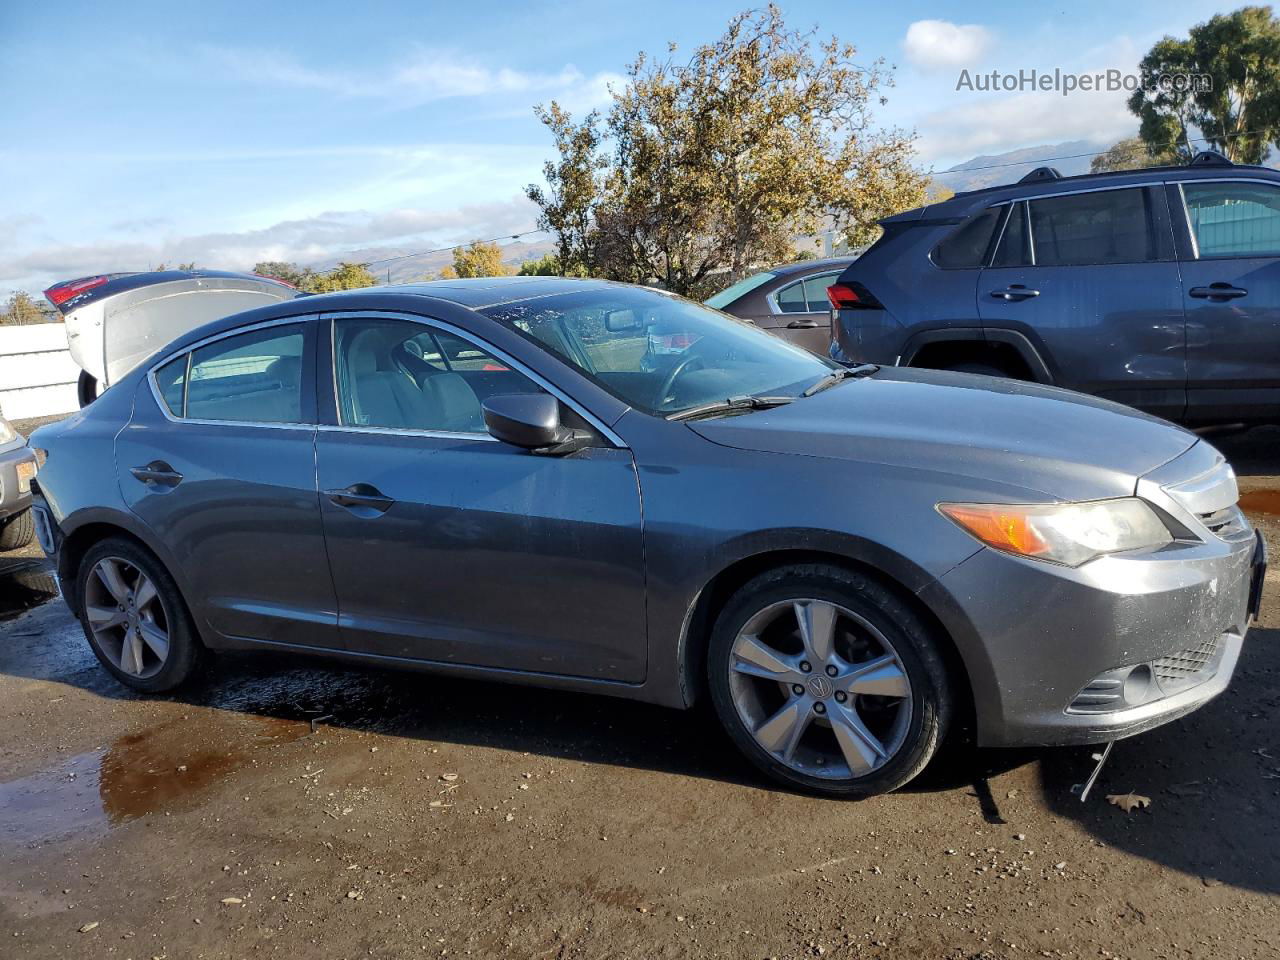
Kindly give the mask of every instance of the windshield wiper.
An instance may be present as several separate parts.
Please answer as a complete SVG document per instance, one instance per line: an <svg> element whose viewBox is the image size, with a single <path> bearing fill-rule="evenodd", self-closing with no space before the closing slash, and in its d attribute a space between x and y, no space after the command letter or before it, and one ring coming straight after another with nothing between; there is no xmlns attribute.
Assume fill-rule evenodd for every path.
<svg viewBox="0 0 1280 960"><path fill-rule="evenodd" d="M724 413L743 410L766 409L791 403L794 398L781 396L759 396L743 395L697 405L668 415L666 419L672 421L689 420Z"/></svg>
<svg viewBox="0 0 1280 960"><path fill-rule="evenodd" d="M851 367L838 369L820 379L802 392L801 397L809 397L846 379L870 375L879 370L878 364L864 363Z"/></svg>

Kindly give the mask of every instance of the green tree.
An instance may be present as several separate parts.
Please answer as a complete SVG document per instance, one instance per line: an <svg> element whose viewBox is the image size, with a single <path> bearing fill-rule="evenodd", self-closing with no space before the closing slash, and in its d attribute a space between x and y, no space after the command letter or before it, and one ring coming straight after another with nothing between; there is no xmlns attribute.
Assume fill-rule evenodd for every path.
<svg viewBox="0 0 1280 960"><path fill-rule="evenodd" d="M495 243L476 241L465 247L458 247L453 250L453 269L456 276L462 278L491 277L512 275L513 270L502 262L502 249Z"/></svg>
<svg viewBox="0 0 1280 960"><path fill-rule="evenodd" d="M585 268L579 264L565 271L560 256L552 251L539 258L531 259L522 263L517 272L519 276L586 276Z"/></svg>
<svg viewBox="0 0 1280 960"><path fill-rule="evenodd" d="M1140 136L1119 141L1106 151L1095 156L1091 161L1090 172L1095 173L1139 169L1154 166L1178 163L1179 157L1176 149L1168 148L1154 154Z"/></svg>
<svg viewBox="0 0 1280 960"><path fill-rule="evenodd" d="M313 271L308 268L302 268L293 262L275 261L264 261L256 263L252 269L253 273L263 276L281 280L301 288Z"/></svg>
<svg viewBox="0 0 1280 960"><path fill-rule="evenodd" d="M321 273L312 273L303 278L303 282L299 286L305 293L322 293L376 286L377 278L363 264L343 262L331 270Z"/></svg>
<svg viewBox="0 0 1280 960"><path fill-rule="evenodd" d="M795 236L815 233L832 222L843 239L857 246L874 236L876 219L923 202L925 179L912 165L913 135L875 128L872 113L893 77L883 61L858 65L853 46L788 29L777 6L735 15L719 40L697 48L686 63L675 62L673 45L664 61L641 55L629 68L626 88L616 92L602 130L594 113L577 124L554 103L537 114L551 131L560 158L545 165L547 190L532 185L526 193L541 208L540 226L556 235L562 267L582 261L592 274L630 281L656 280L672 291L696 297L711 280L734 282L758 264L788 258Z"/></svg>
<svg viewBox="0 0 1280 960"><path fill-rule="evenodd" d="M44 323L57 321L58 317L46 312L26 291L16 291L9 297L0 313L0 325L19 325Z"/></svg>
<svg viewBox="0 0 1280 960"><path fill-rule="evenodd" d="M1249 6L1228 14L1219 14L1191 28L1185 40L1167 36L1157 42L1139 64L1139 70L1148 79L1165 80L1133 93L1127 105L1141 119L1140 137L1154 156L1172 149L1178 159L1189 160L1194 154L1188 129L1197 127L1209 145L1237 163L1262 163L1272 144L1280 145L1280 24L1269 7ZM1208 83L1196 82L1195 77L1208 77Z"/></svg>

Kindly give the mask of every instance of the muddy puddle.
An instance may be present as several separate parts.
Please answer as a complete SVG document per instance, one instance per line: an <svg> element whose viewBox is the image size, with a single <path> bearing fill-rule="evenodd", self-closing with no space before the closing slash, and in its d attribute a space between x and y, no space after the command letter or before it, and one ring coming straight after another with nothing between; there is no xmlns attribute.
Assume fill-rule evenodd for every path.
<svg viewBox="0 0 1280 960"><path fill-rule="evenodd" d="M1280 490L1268 489L1258 489L1242 492L1239 501L1239 506L1247 514L1255 515L1280 516Z"/></svg>
<svg viewBox="0 0 1280 960"><path fill-rule="evenodd" d="M100 834L114 826L148 815L177 812L197 805L201 797L228 775L253 762L264 750L302 738L312 731L309 723L270 717L229 714L215 718L196 713L119 737L106 747L73 756L32 775L0 784L0 846L27 846L55 840Z"/></svg>

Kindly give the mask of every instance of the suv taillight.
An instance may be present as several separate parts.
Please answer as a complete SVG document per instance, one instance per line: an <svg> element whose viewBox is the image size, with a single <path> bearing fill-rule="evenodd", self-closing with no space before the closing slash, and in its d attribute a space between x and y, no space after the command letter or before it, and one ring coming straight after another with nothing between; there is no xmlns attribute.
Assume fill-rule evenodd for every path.
<svg viewBox="0 0 1280 960"><path fill-rule="evenodd" d="M56 284L43 292L45 296L56 308L75 297L87 291L107 283L110 277L103 275L93 277L83 278Z"/></svg>
<svg viewBox="0 0 1280 960"><path fill-rule="evenodd" d="M862 284L855 281L850 283L837 283L827 287L827 295L832 308L836 310L849 309L881 309L882 305Z"/></svg>

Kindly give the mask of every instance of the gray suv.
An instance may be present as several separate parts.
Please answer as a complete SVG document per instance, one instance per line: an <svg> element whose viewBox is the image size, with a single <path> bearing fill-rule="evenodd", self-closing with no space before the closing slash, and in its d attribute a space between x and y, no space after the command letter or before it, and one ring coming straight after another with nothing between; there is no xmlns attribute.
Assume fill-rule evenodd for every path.
<svg viewBox="0 0 1280 960"><path fill-rule="evenodd" d="M835 310L830 356L845 362L862 361L974 372L1057 385L1115 400L1183 423L1273 422L1280 418L1280 172L1262 167L1234 165L1214 153L1203 153L1189 165L1065 178L1043 167L1014 184L975 191L888 218L880 241L844 271L830 293Z"/></svg>

